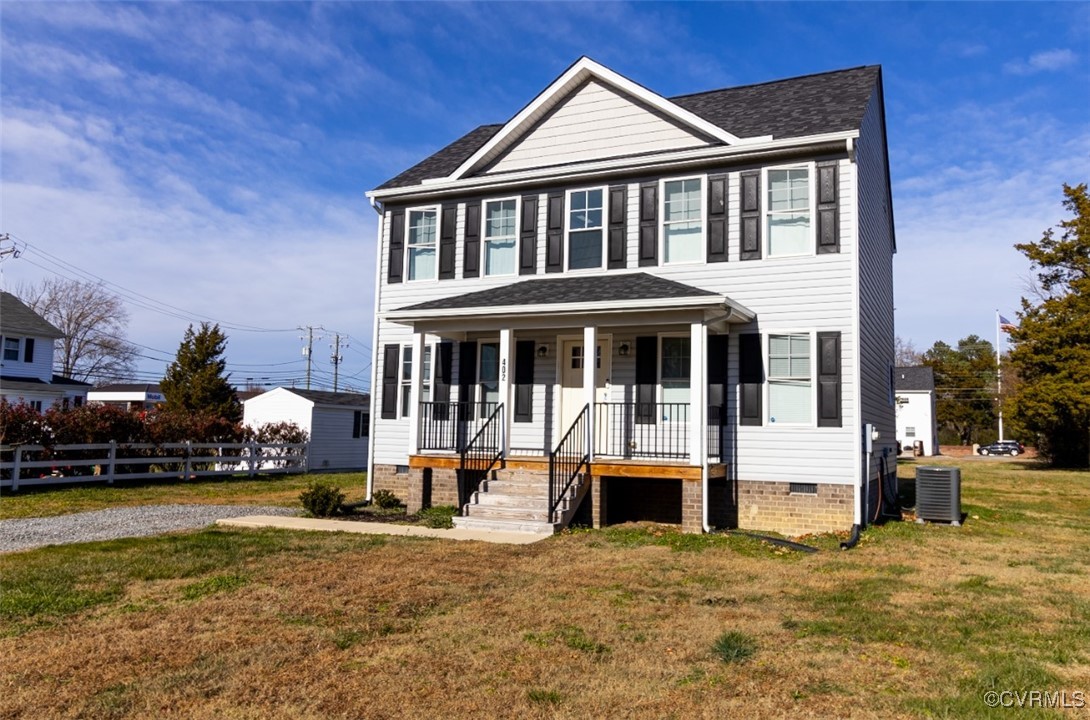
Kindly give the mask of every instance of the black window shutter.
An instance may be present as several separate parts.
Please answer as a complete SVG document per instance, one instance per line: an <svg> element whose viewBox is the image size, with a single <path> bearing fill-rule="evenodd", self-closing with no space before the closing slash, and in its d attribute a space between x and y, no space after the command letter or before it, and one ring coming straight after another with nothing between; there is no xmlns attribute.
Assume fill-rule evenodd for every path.
<svg viewBox="0 0 1090 720"><path fill-rule="evenodd" d="M29 363L33 362L35 341L35 338L26 338L24 342L24 362Z"/></svg>
<svg viewBox="0 0 1090 720"><path fill-rule="evenodd" d="M739 338L739 379L740 401L740 425L763 425L762 398L762 387L764 379L761 343L759 334L741 334Z"/></svg>
<svg viewBox="0 0 1090 720"><path fill-rule="evenodd" d="M526 195L522 197L519 254L519 275L531 275L536 274L537 244L538 195Z"/></svg>
<svg viewBox="0 0 1090 720"><path fill-rule="evenodd" d="M463 278L479 277L480 241L481 219L480 214L481 210L480 201L466 203Z"/></svg>
<svg viewBox="0 0 1090 720"><path fill-rule="evenodd" d="M841 344L839 332L817 332L818 356L818 427L842 427L841 390Z"/></svg>
<svg viewBox="0 0 1090 720"><path fill-rule="evenodd" d="M551 193L548 198L547 215L546 250L546 273L562 272L564 268L564 252L563 248L564 226L564 193Z"/></svg>
<svg viewBox="0 0 1090 720"><path fill-rule="evenodd" d="M516 343L514 380L515 384L515 405L513 422L532 422L532 397L534 374L534 361L536 344L534 340L518 340Z"/></svg>
<svg viewBox="0 0 1090 720"><path fill-rule="evenodd" d="M382 379L382 394L381 417L385 419L397 419L398 395L400 346L396 344L386 344L384 348L384 359Z"/></svg>
<svg viewBox="0 0 1090 720"><path fill-rule="evenodd" d="M471 420L474 416L474 387L477 381L477 341L462 341L459 345L459 403L460 415L459 420Z"/></svg>
<svg viewBox="0 0 1090 720"><path fill-rule="evenodd" d="M457 206L453 204L447 204L442 207L441 216L439 244L439 260L438 279L455 279L456 229Z"/></svg>
<svg viewBox="0 0 1090 720"><path fill-rule="evenodd" d="M728 260L727 232L728 228L727 179L727 175L714 175L708 177L708 212L707 257L707 262L724 262Z"/></svg>
<svg viewBox="0 0 1090 720"><path fill-rule="evenodd" d="M402 282L403 273L405 241L405 217L403 208L390 211L390 237L388 271L388 283L398 283Z"/></svg>
<svg viewBox="0 0 1090 720"><path fill-rule="evenodd" d="M708 389L708 406L723 406L726 401L726 393L728 358L728 335L708 335L707 367Z"/></svg>
<svg viewBox="0 0 1090 720"><path fill-rule="evenodd" d="M658 265L657 211L658 207L657 196L658 185L657 181L642 184L640 189L639 228L639 254L638 263L640 267Z"/></svg>
<svg viewBox="0 0 1090 720"><path fill-rule="evenodd" d="M635 364L636 398L636 414L635 421L639 424L651 424L655 422L656 416L655 407L657 375L658 338L654 336L641 336L636 338L636 360Z"/></svg>
<svg viewBox="0 0 1090 720"><path fill-rule="evenodd" d="M740 172L741 255L741 260L753 260L761 258L761 204L760 171Z"/></svg>
<svg viewBox="0 0 1090 720"><path fill-rule="evenodd" d="M608 253L607 268L612 269L625 268L627 264L626 252L627 242L627 187L623 185L611 187L609 191L609 202Z"/></svg>
<svg viewBox="0 0 1090 720"><path fill-rule="evenodd" d="M817 163L817 254L839 253L838 212L838 166L836 161Z"/></svg>
<svg viewBox="0 0 1090 720"><path fill-rule="evenodd" d="M453 344L448 341L438 343L436 347L436 367L433 394L433 419L438 420L449 420L449 409L452 367L452 354Z"/></svg>

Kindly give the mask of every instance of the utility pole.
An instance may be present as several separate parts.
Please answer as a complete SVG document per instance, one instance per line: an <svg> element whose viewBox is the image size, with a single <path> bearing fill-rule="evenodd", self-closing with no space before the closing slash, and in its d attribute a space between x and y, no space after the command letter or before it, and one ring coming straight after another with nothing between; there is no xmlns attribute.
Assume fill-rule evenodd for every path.
<svg viewBox="0 0 1090 720"><path fill-rule="evenodd" d="M306 330L306 336L300 336L300 340L306 340L306 345L301 353L307 358L306 377L306 389L309 390L311 385L312 357L313 345L315 339L321 340L321 336L315 337L314 333L315 329L321 330L325 329L320 326L316 328L312 326L298 327L299 330Z"/></svg>
<svg viewBox="0 0 1090 720"><path fill-rule="evenodd" d="M334 371L333 391L336 392L338 390L339 364L343 361L343 357L340 353L341 343L340 333L335 333L335 342L330 346L335 350L331 356L331 361L333 365ZM345 346L347 347L348 343L346 341Z"/></svg>

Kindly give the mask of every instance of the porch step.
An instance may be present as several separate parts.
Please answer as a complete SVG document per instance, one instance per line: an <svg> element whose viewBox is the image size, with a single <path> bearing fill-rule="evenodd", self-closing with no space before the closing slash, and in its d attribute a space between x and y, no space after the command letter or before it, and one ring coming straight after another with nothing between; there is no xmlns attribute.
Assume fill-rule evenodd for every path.
<svg viewBox="0 0 1090 720"><path fill-rule="evenodd" d="M560 529L561 524L526 520L517 520L468 516L466 517L453 517L453 523L456 528L505 532L514 532L531 533L541 535L553 535Z"/></svg>
<svg viewBox="0 0 1090 720"><path fill-rule="evenodd" d="M547 496L549 491L549 485L547 477L544 481L527 482L511 480L487 480L482 482L480 486L480 492L495 493L509 495Z"/></svg>

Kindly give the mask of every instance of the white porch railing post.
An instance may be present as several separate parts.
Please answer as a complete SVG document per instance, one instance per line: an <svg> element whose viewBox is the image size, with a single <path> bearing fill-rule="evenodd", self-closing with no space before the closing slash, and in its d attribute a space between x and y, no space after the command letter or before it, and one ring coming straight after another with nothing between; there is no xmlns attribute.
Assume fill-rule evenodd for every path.
<svg viewBox="0 0 1090 720"><path fill-rule="evenodd" d="M707 329L701 320L691 323L690 385L689 438L689 465L705 465L707 461L706 452L706 444L707 434L705 417L707 412L706 347Z"/></svg>
<svg viewBox="0 0 1090 720"><path fill-rule="evenodd" d="M415 331L413 335L409 412L409 453L416 455L419 451L419 440L420 408L423 380L425 335Z"/></svg>
<svg viewBox="0 0 1090 720"><path fill-rule="evenodd" d="M115 471L117 447L116 440L111 440L108 457L106 479L108 484L112 485L115 477Z"/></svg>
<svg viewBox="0 0 1090 720"><path fill-rule="evenodd" d="M595 415L597 360L597 342L598 338L596 326L584 326L583 357L583 379L585 403L589 408L587 420L587 443L588 459L593 461L595 452L593 440L595 436ZM603 358L604 363L609 358ZM562 428L562 432L567 430Z"/></svg>
<svg viewBox="0 0 1090 720"><path fill-rule="evenodd" d="M498 383L498 389L499 401L503 406L500 419L500 455L505 458L508 456L510 431L513 414L511 398L511 377L513 366L513 331L509 327L500 329Z"/></svg>
<svg viewBox="0 0 1090 720"><path fill-rule="evenodd" d="M12 483L11 487L12 491L17 491L19 486L19 482L21 471L21 464L22 446L15 446L12 473Z"/></svg>

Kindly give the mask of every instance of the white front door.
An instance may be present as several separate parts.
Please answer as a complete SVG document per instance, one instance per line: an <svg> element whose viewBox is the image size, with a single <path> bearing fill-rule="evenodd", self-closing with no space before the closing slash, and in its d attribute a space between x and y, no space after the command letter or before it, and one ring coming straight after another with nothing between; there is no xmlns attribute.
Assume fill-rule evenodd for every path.
<svg viewBox="0 0 1090 720"><path fill-rule="evenodd" d="M561 390L560 392L561 420L556 439L562 438L586 404L583 385L583 370L586 359L583 340L566 340L561 343L560 365ZM596 402L608 402L611 353L610 339L599 339L596 357L596 387L595 398Z"/></svg>

